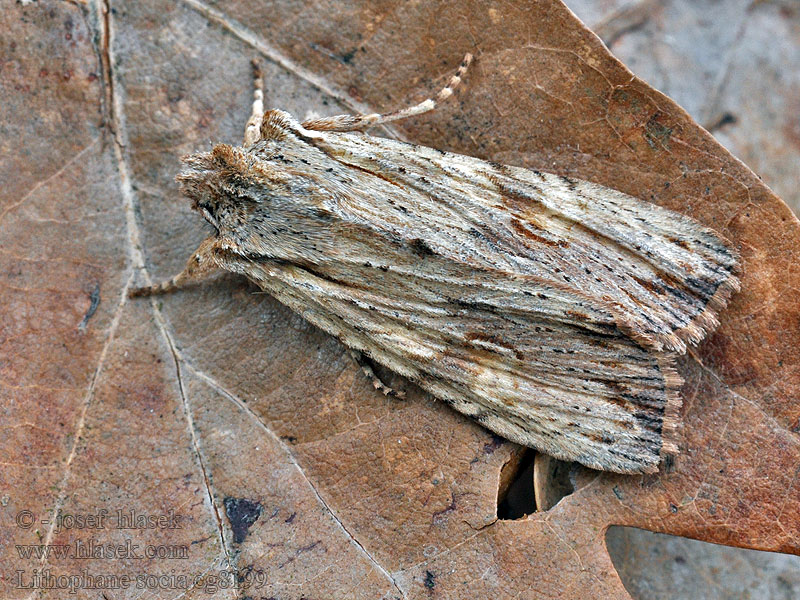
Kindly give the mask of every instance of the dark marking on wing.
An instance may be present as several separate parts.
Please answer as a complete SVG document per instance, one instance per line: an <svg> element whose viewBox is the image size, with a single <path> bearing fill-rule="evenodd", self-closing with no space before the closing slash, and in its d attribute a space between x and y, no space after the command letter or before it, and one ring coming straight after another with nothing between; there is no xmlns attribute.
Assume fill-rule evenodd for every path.
<svg viewBox="0 0 800 600"><path fill-rule="evenodd" d="M423 258L434 255L433 249L423 239L419 238L414 238L411 243L410 246L413 252L420 257Z"/></svg>

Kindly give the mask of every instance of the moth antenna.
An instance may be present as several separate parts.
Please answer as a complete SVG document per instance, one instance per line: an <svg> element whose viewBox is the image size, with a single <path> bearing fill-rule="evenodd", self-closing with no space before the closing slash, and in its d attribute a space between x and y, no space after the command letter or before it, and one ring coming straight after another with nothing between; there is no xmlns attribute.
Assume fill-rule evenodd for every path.
<svg viewBox="0 0 800 600"><path fill-rule="evenodd" d="M176 275L168 280L149 286L131 288L128 292L128 298L144 297L169 293L176 291L181 288L181 278Z"/></svg>
<svg viewBox="0 0 800 600"><path fill-rule="evenodd" d="M461 82L473 59L472 54L467 53L457 71L451 78L446 85L435 97L427 99L416 105L386 114L375 113L363 115L340 115L306 121L302 123L303 127L310 130L343 132L359 130L423 114L434 110L438 104L452 96L455 89Z"/></svg>
<svg viewBox="0 0 800 600"><path fill-rule="evenodd" d="M254 84L253 102L251 115L246 125L244 135L244 146L248 147L261 140L260 131L260 126L263 119L264 111L264 88L263 75L259 60L254 58L251 62L253 70Z"/></svg>

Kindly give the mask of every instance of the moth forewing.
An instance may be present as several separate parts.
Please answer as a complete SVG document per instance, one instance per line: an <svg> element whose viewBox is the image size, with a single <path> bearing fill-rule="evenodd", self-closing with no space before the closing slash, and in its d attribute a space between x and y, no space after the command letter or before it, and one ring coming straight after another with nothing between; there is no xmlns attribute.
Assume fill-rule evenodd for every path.
<svg viewBox="0 0 800 600"><path fill-rule="evenodd" d="M183 190L217 231L193 256L183 274L144 293L170 291L215 267L244 275L293 310L374 361L403 376L501 436L565 460L574 460L594 468L624 473L655 472L664 455L677 453L681 380L674 368L674 358L716 326L716 315L738 287L736 253L720 236L692 219L603 186L349 131L362 126L420 113L435 101L388 115L331 117L301 124L282 110L261 114L258 93L243 148L219 144L211 152L188 156L179 179ZM446 89L458 83L468 59Z"/></svg>

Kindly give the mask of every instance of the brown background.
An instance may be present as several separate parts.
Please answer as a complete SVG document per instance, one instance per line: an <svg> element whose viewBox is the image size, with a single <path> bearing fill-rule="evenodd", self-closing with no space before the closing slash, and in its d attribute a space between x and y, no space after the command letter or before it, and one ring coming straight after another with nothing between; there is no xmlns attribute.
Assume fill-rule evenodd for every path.
<svg viewBox="0 0 800 600"><path fill-rule="evenodd" d="M798 222L786 205L669 99L635 78L560 3L416 2L205 4L195 1L91 2L4 3L0 40L0 264L2 268L0 386L0 554L3 598L28 598L11 580L17 570L49 569L53 574L101 573L209 575L226 566L263 571L269 584L251 596L290 598L628 597L605 546L608 526L619 525L761 550L800 554L798 361ZM497 489L519 451L410 387L404 403L376 395L340 345L234 277L152 302L125 300L125 288L174 274L207 232L176 191L179 155L217 141L237 142L250 107L249 57L263 56L268 102L298 115L395 108L421 99L444 83L466 50L478 56L459 97L435 113L383 132L436 147L587 178L691 215L735 241L744 259L743 289L726 312L720 329L680 364L686 381L682 452L671 472L643 478L581 473L577 490L548 512L513 521L496 519ZM676 99L793 202L797 203L796 14L792 3L616 4L573 5L636 72ZM751 558L672 539L666 542L614 528L610 536L613 555L630 591L642 597L672 597L711 580L726 597L789 597L799 590L796 557ZM187 545L186 559L20 559L15 544L122 543L131 539L142 546ZM72 516L119 509L145 515L176 513L183 519L178 530L56 529L42 522L54 508ZM226 513L226 497L257 501L263 510L240 544L231 536L242 515ZM108 592L108 598L177 596L151 587ZM236 597L234 591L197 588L184 597ZM30 529L15 520L26 509L38 518ZM80 589L77 598L98 598L97 590Z"/></svg>

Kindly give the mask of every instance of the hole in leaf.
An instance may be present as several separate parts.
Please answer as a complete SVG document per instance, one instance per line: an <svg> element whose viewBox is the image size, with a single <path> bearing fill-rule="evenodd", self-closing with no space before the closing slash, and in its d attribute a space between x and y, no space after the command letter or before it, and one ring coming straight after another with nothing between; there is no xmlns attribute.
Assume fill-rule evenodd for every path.
<svg viewBox="0 0 800 600"><path fill-rule="evenodd" d="M499 519L513 520L522 518L534 512L548 510L554 506L564 497L572 493L575 489L571 477L575 464L563 462L544 454L537 454L534 450L524 449L521 453L515 456L506 464L501 475L501 484L499 492L497 513Z"/></svg>
<svg viewBox="0 0 800 600"><path fill-rule="evenodd" d="M535 498L533 486L533 466L536 453L531 450L526 450L521 454L515 457L505 466L501 475L501 487L498 497L497 515L499 519L510 520L519 519L536 511Z"/></svg>
<svg viewBox="0 0 800 600"><path fill-rule="evenodd" d="M757 599L787 600L800 598L800 556L796 556L730 547L627 527L616 526L609 528L606 537L607 549L627 591L636 600L669 598L675 600L703 598L714 599Z"/></svg>

